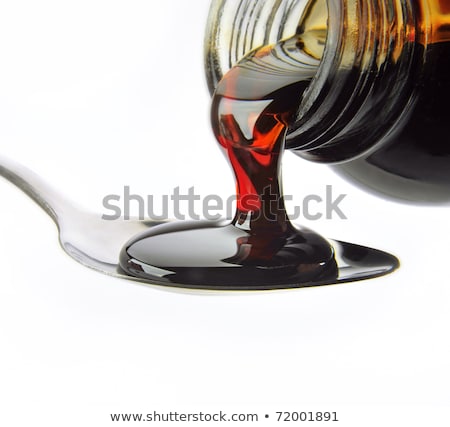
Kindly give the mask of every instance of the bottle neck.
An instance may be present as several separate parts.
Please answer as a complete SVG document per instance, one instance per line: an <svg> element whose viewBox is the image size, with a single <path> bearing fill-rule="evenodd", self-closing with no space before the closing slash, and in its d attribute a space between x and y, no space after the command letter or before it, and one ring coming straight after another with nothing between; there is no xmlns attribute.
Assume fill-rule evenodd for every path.
<svg viewBox="0 0 450 427"><path fill-rule="evenodd" d="M320 162L343 162L364 155L389 140L408 118L417 102L421 86L433 72L432 45L450 41L450 5L448 0L212 0L205 38L205 69L211 94L226 71L238 63L246 54L262 46L274 45L296 34L308 45L304 51L317 61L318 70L308 89L298 102L297 117L288 129L286 147L307 159Z"/></svg>
<svg viewBox="0 0 450 427"><path fill-rule="evenodd" d="M341 162L358 157L383 141L408 112L415 101L415 82L423 67L425 45L419 41L426 39L427 25L423 26L423 11L420 6L426 0L328 0L328 29L324 53L317 73L304 97L297 114L297 118L288 135L286 146L296 150L299 155L308 159L321 162Z"/></svg>

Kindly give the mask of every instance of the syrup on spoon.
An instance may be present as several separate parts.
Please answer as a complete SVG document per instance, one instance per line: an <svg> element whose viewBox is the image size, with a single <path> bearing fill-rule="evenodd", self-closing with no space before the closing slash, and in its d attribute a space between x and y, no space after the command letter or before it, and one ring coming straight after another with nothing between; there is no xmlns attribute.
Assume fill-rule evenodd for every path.
<svg viewBox="0 0 450 427"><path fill-rule="evenodd" d="M0 174L36 202L53 220L58 227L60 244L64 251L71 257L83 265L104 274L118 278L136 281L151 285L167 285L183 287L183 284L179 284L162 279L151 280L137 277L132 277L124 273L119 266L119 254L125 242L140 233L153 229L161 223L152 221L127 220L107 221L101 219L101 214L82 210L29 169L7 158L0 156ZM384 252L352 244L330 240L335 250L335 259L338 266L338 274L335 280L329 283L344 283L371 277L381 276L395 270L398 266L398 259ZM306 283L297 287L312 286Z"/></svg>

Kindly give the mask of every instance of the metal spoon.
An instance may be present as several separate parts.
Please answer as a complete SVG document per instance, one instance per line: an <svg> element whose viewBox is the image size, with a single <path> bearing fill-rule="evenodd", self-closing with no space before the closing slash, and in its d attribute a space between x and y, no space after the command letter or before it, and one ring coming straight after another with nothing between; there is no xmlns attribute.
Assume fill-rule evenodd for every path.
<svg viewBox="0 0 450 427"><path fill-rule="evenodd" d="M68 200L36 174L22 165L0 155L0 175L20 189L38 204L53 220L58 228L60 244L67 254L81 264L104 274L124 279L142 282L147 284L182 287L193 287L182 283L167 283L167 280L147 280L130 276L124 273L119 266L119 255L122 248L129 239L151 228L159 225L164 222L119 219L115 221L103 220L100 214L89 212L79 208L76 204ZM306 287L347 282L381 276L389 273L396 269L399 265L397 258L384 252L366 247L334 240L329 240L336 250L336 259L339 270L338 277L333 282L317 283L300 283L295 287ZM220 289L227 289L226 285ZM215 289L211 286L206 289Z"/></svg>

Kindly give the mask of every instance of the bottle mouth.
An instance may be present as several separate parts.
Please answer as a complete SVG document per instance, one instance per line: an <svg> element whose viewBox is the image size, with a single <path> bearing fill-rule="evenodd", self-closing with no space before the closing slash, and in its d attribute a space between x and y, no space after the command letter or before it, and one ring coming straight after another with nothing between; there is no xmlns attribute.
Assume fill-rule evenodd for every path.
<svg viewBox="0 0 450 427"><path fill-rule="evenodd" d="M403 0L311 0L307 2L296 0L213 0L208 21L205 43L205 69L211 94L225 72L252 50L265 45L277 43L296 34L300 36L316 22L322 22L323 52L312 52L317 58L317 69L307 89L299 100L297 112L287 134L285 147L310 160L329 163L338 163L356 158L377 147L408 114L415 102L414 81L417 77L414 71L423 57L416 48L416 25L414 17L417 13L415 2Z"/></svg>

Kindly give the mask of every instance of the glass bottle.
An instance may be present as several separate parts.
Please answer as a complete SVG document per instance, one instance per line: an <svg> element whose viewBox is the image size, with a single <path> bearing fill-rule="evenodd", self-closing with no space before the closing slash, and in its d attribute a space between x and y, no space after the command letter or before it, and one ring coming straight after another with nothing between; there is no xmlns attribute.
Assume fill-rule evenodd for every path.
<svg viewBox="0 0 450 427"><path fill-rule="evenodd" d="M335 171L367 190L398 200L420 203L450 203L450 0L212 0L205 41L206 71L210 90L213 91L223 74L249 52L257 47L273 44L297 34L299 47L320 61L316 73L298 105L296 119L288 132L286 147L305 159L317 162L331 164Z"/></svg>

